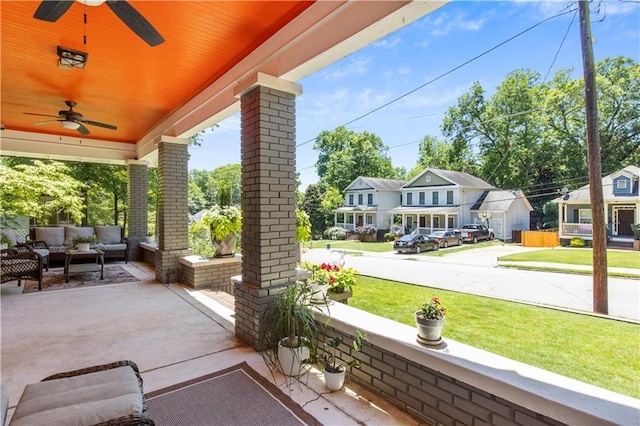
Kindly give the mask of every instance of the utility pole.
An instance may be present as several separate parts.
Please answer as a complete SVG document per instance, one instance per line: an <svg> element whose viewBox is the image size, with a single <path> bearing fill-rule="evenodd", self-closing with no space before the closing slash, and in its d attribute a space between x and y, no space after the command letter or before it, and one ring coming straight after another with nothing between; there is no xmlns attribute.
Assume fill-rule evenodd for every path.
<svg viewBox="0 0 640 426"><path fill-rule="evenodd" d="M602 171L599 135L597 99L591 28L590 29L589 0L579 0L580 30L585 88L585 113L590 195L592 217L593 257L593 311L602 314L608 314L608 289L606 224L604 218L604 208L602 184Z"/></svg>

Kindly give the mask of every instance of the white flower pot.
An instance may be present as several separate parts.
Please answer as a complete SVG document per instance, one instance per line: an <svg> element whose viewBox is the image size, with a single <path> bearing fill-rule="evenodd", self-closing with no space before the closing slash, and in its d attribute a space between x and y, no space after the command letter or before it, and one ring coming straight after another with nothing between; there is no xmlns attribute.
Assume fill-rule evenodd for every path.
<svg viewBox="0 0 640 426"><path fill-rule="evenodd" d="M282 373L286 376L299 376L306 371L306 366L302 361L309 359L310 355L309 347L303 346L295 348L291 348L284 346L280 343L278 347L278 360Z"/></svg>
<svg viewBox="0 0 640 426"><path fill-rule="evenodd" d="M230 232L224 240L212 239L212 242L214 250L214 257L219 257L230 256L234 255L236 249L237 241L237 236Z"/></svg>
<svg viewBox="0 0 640 426"><path fill-rule="evenodd" d="M329 284L319 284L315 282L308 282L311 290L311 303L324 303L326 299L328 290L329 288Z"/></svg>
<svg viewBox="0 0 640 426"><path fill-rule="evenodd" d="M346 372L344 368L340 372L336 373L330 372L323 368L325 384L329 390L334 391L340 390L344 384Z"/></svg>
<svg viewBox="0 0 640 426"><path fill-rule="evenodd" d="M418 335L418 340L420 343L436 345L442 343L441 335L441 331L443 327L445 322L445 318L438 320L423 319L418 317L418 312L416 312L415 317Z"/></svg>
<svg viewBox="0 0 640 426"><path fill-rule="evenodd" d="M88 252L90 249L90 243L77 243L78 251L83 252Z"/></svg>

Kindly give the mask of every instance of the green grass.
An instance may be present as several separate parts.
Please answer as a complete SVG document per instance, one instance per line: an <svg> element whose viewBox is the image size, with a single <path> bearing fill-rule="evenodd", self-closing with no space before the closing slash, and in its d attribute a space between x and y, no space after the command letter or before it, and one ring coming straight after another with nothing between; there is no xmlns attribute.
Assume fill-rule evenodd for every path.
<svg viewBox="0 0 640 426"><path fill-rule="evenodd" d="M640 397L640 325L614 320L544 308L461 293L388 281L370 277L360 276L349 305L414 327L413 312L423 303L437 295L447 309L446 323L443 332L443 338L448 338L569 377L636 398Z"/></svg>
<svg viewBox="0 0 640 426"><path fill-rule="evenodd" d="M593 274L591 270L586 270L566 268L551 267L547 266L523 265L515 264L513 265L501 265L500 268L510 268L514 269L527 270L549 272L565 273L581 275L591 275ZM606 276L613 277L635 279L640 279L640 269L638 274L632 273L609 271Z"/></svg>
<svg viewBox="0 0 640 426"><path fill-rule="evenodd" d="M582 265L593 265L592 253L592 249L561 248L540 250L504 256L499 259L501 261L526 261L541 262L558 263ZM609 267L640 268L640 252L615 250L607 250L607 263Z"/></svg>
<svg viewBox="0 0 640 426"><path fill-rule="evenodd" d="M364 251L377 252L389 252L393 251L393 242L361 242L357 240L315 240L303 243L303 247L310 248L326 248L326 244L330 244L332 249L340 249L350 251L355 251L360 252Z"/></svg>

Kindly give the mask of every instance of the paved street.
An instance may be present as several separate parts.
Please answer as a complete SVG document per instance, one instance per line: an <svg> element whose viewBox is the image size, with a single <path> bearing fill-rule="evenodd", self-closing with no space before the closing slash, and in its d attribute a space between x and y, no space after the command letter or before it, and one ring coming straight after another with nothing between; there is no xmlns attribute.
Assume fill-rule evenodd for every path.
<svg viewBox="0 0 640 426"><path fill-rule="evenodd" d="M393 252L381 253L366 253L361 256L346 255L346 266L354 267L362 274L392 280L426 286L480 295L589 312L592 311L593 278L588 275L530 271L496 267L498 257L511 253L528 249L517 246L495 246L465 251L442 257L437 257L397 254ZM609 312L611 316L636 320L640 320L640 280L608 277L609 297ZM303 254L302 259L317 262L329 261L330 253L327 249L312 249Z"/></svg>

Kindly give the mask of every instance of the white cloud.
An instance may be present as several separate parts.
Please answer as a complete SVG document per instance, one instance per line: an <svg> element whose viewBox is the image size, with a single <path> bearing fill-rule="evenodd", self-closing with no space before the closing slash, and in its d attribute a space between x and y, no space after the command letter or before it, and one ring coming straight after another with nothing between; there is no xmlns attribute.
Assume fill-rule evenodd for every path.
<svg viewBox="0 0 640 426"><path fill-rule="evenodd" d="M477 17L473 19L468 18L466 13L462 13L458 12L454 14L450 14L446 12L443 12L434 17L428 16L422 21L421 25L427 29L431 35L437 37L446 35L453 31L468 31L475 32L481 30L488 20L488 17Z"/></svg>
<svg viewBox="0 0 640 426"><path fill-rule="evenodd" d="M398 70L398 74L401 75L407 75L411 73L411 69L410 68L405 66L401 66Z"/></svg>
<svg viewBox="0 0 640 426"><path fill-rule="evenodd" d="M356 56L353 59L338 63L338 65L328 68L322 71L320 77L330 79L339 79L354 75L363 75L368 71L368 67L370 60L368 57Z"/></svg>
<svg viewBox="0 0 640 426"><path fill-rule="evenodd" d="M387 38L377 41L373 43L374 46L379 47L386 49L389 49L394 47L402 42L402 38L395 36L393 37Z"/></svg>

